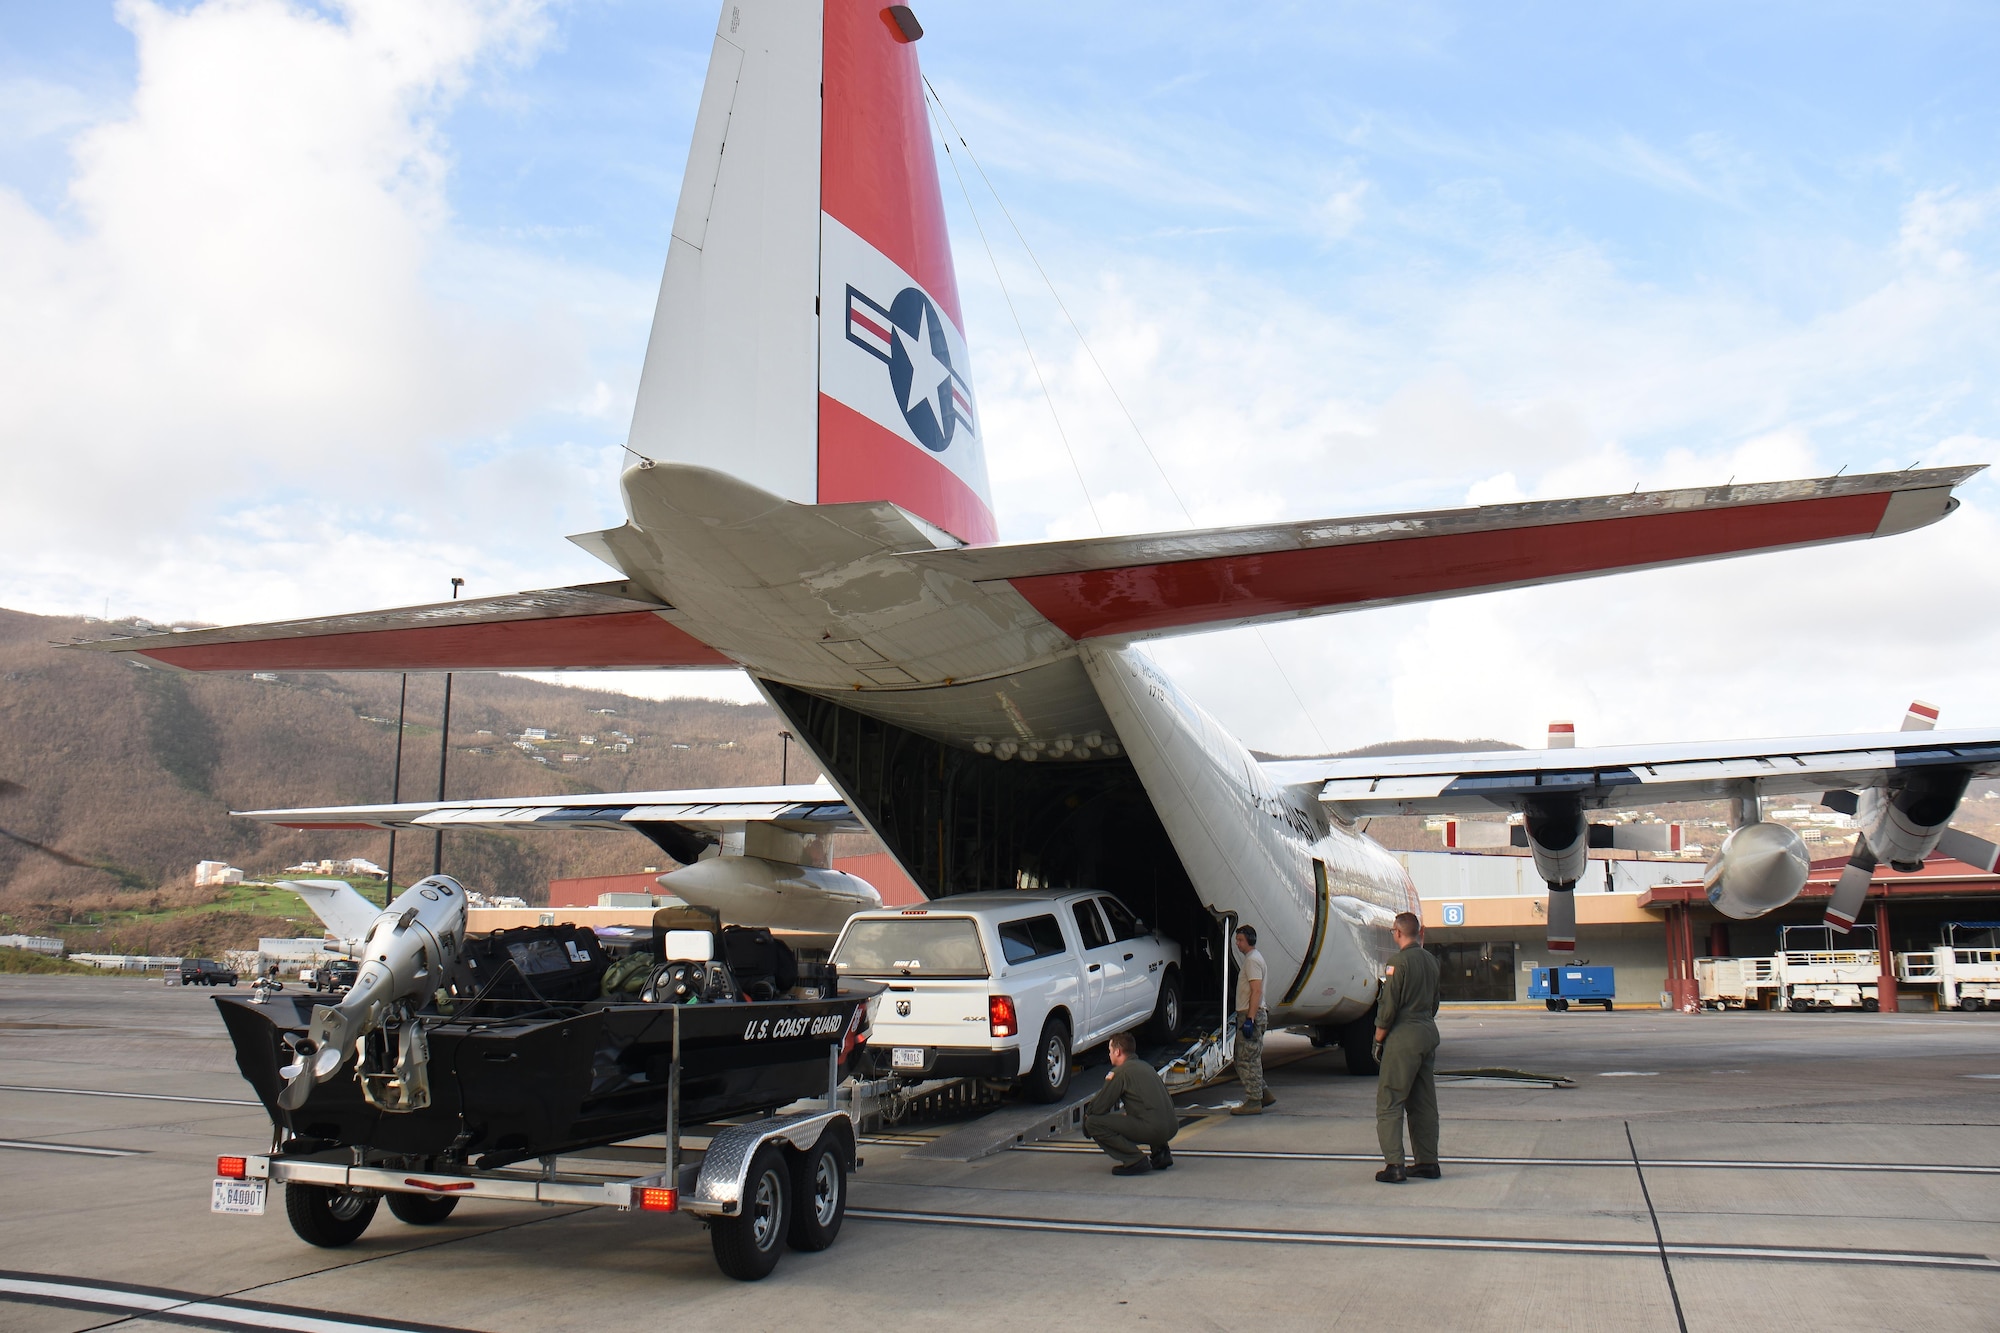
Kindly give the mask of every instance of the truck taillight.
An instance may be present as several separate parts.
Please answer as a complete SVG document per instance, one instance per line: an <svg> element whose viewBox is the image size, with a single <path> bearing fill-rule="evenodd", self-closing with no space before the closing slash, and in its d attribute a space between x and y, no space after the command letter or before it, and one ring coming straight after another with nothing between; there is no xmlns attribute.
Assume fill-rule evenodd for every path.
<svg viewBox="0 0 2000 1333"><path fill-rule="evenodd" d="M217 1160L216 1174L221 1177L239 1180L247 1178L247 1159L241 1156L220 1156Z"/></svg>
<svg viewBox="0 0 2000 1333"><path fill-rule="evenodd" d="M990 1033L995 1038L1016 1035L1019 1031L1014 1003L1011 997L1000 995L989 996Z"/></svg>
<svg viewBox="0 0 2000 1333"><path fill-rule="evenodd" d="M642 1210L671 1212L677 1209L677 1192L674 1188L654 1187L642 1187L639 1191L639 1206Z"/></svg>

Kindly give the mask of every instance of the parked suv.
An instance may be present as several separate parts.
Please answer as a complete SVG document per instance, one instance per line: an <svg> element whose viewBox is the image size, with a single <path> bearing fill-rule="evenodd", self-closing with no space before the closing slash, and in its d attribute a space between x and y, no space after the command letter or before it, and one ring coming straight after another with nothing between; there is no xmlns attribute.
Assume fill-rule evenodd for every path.
<svg viewBox="0 0 2000 1333"><path fill-rule="evenodd" d="M1016 1078L1034 1101L1053 1102L1068 1089L1073 1053L1099 1044L1116 1032L1146 1025L1146 1040L1170 1040L1180 1023L1180 946L1156 934L1113 896L1089 891L1017 891L949 897L923 906L858 913L847 922L833 954L841 975L877 979L888 984L869 1017L868 1062L876 1072L913 1080L956 1077Z"/></svg>
<svg viewBox="0 0 2000 1333"><path fill-rule="evenodd" d="M196 958L181 959L179 966L179 984L183 986L196 984L212 986L220 985L237 986L239 978L237 973L210 959Z"/></svg>

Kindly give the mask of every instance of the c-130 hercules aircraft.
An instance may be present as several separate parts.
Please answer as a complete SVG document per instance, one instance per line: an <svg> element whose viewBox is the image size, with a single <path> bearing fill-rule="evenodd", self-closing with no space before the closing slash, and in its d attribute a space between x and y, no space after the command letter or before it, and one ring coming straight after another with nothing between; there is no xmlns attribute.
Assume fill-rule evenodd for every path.
<svg viewBox="0 0 2000 1333"><path fill-rule="evenodd" d="M1191 994L1214 982L1228 921L1256 923L1269 967L1272 1022L1353 1040L1371 1014L1393 914L1418 906L1401 864L1354 826L1366 814L1520 812L1548 895L1550 947L1574 947L1574 886L1592 840L1589 811L1729 797L1740 825L1708 871L1711 902L1730 916L1759 916L1799 894L1808 862L1795 833L1757 817L1760 796L1820 791L1858 811L1863 838L1828 920L1851 923L1877 860L1911 868L1937 845L1971 777L2000 773L2000 732L1908 732L1846 737L1389 758L1261 762L1177 688L1140 645L1151 638L1906 532L1945 517L1968 467L1077 540L997 543L980 419L915 49L921 30L907 8L850 0L730 0L722 6L631 428L622 526L570 538L618 571L605 583L369 613L109 641L94 646L196 671L521 671L740 667L825 772L828 785L259 812L257 817L304 828L625 827L642 831L705 878L675 891L736 909L762 903L768 925L826 923L879 899L826 865L824 832L866 827L931 898L1029 885L1109 889L1186 946ZM1955 853L1991 864L1996 849L1956 833Z"/></svg>

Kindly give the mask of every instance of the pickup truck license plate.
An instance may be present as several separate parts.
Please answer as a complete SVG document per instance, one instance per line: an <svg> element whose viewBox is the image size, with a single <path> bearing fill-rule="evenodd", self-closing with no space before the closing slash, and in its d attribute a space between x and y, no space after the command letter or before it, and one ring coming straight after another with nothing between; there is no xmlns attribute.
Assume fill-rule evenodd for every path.
<svg viewBox="0 0 2000 1333"><path fill-rule="evenodd" d="M926 1062L924 1048L896 1047L892 1051L892 1067L899 1069L912 1069L921 1070Z"/></svg>
<svg viewBox="0 0 2000 1333"><path fill-rule="evenodd" d="M258 1216L265 1215L268 1182L263 1180L242 1180L219 1177L213 1180L211 1211L217 1213Z"/></svg>

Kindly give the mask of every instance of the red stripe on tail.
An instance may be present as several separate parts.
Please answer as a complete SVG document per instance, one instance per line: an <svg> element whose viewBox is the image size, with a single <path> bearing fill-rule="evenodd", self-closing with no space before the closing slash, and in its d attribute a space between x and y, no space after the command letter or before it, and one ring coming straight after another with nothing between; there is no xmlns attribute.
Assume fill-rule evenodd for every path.
<svg viewBox="0 0 2000 1333"><path fill-rule="evenodd" d="M881 5L848 0L826 0L824 24L821 207L914 277L958 328L964 328L915 46L901 40Z"/></svg>
<svg viewBox="0 0 2000 1333"><path fill-rule="evenodd" d="M957 475L919 446L910 443L830 397L819 396L819 497L821 504L889 499L970 544L978 545L997 541L997 529L991 510Z"/></svg>

